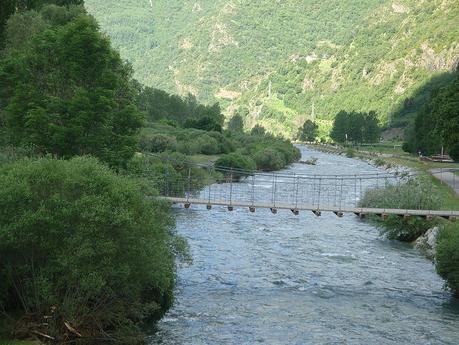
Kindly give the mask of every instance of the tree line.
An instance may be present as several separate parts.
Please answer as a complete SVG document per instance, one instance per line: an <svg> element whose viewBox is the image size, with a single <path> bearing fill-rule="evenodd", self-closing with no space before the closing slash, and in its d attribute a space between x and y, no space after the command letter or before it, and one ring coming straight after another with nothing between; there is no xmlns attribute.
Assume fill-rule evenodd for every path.
<svg viewBox="0 0 459 345"><path fill-rule="evenodd" d="M417 115L413 126L408 132L407 139L403 146L406 151L426 155L439 154L442 150L449 153L452 158L459 162L459 72L457 69L453 74L453 78L448 85L435 89L431 93L429 99L421 110Z"/></svg>

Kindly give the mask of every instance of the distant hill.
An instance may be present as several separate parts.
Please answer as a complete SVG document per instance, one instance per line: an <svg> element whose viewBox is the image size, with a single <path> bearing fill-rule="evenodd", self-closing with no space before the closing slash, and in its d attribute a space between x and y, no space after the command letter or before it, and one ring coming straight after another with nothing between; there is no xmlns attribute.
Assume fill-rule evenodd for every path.
<svg viewBox="0 0 459 345"><path fill-rule="evenodd" d="M192 93L205 102L219 101L229 115L237 111L244 116L248 128L259 122L273 132L291 136L305 119L313 117L322 120L323 126L340 110L377 111L381 119L394 125L405 125L413 116L423 99L423 88L434 75L441 81L441 74L453 70L459 59L459 0L434 0L430 1L400 0L367 0L363 1L341 0L194 0L156 0L151 2L147 0L85 0L86 7L100 22L124 57L132 62L137 79L148 85L181 94Z"/></svg>

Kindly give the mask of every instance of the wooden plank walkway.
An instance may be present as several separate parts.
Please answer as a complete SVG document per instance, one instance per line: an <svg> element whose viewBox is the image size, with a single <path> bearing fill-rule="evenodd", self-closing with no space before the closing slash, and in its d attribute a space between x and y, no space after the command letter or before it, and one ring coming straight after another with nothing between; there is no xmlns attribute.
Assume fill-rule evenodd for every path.
<svg viewBox="0 0 459 345"><path fill-rule="evenodd" d="M384 218L390 215L395 215L405 217L415 216L428 218L435 217L440 217L454 221L459 217L459 211L447 210L449 211L439 210L422 210L400 209L367 208L351 207L342 207L300 204L293 206L290 204L277 204L258 202L248 202L221 200L210 200L186 198L166 197L161 196L157 198L173 203L185 205L188 209L191 205L204 205L209 208L213 206L223 206L227 207L231 210L236 207L241 208L248 208L252 213L258 208L270 209L275 213L279 210L289 210L296 214L302 211L308 211L312 212L318 216L323 212L332 212L341 217L345 213L352 213L362 217L366 215L377 215Z"/></svg>

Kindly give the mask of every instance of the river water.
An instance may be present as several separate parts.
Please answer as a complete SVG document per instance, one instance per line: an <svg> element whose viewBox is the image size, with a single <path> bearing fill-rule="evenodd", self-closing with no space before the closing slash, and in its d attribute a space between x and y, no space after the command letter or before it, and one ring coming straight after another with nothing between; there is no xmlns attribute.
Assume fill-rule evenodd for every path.
<svg viewBox="0 0 459 345"><path fill-rule="evenodd" d="M257 210L254 215L244 208L229 212L224 208L215 208L210 211L196 206L188 210L175 208L178 232L189 241L194 263L179 266L175 305L158 325L158 329L149 340L150 344L184 345L203 344L449 344L459 344L459 302L443 289L443 282L435 272L434 265L421 254L407 245L380 238L376 228L352 215L346 215L340 219L332 214L324 214L319 219L311 213L302 213L296 217L286 210L274 215L268 210ZM377 172L378 170L361 161L314 151L301 147L304 159L318 157L318 164L314 166L295 164L285 171L308 174L357 174Z"/></svg>

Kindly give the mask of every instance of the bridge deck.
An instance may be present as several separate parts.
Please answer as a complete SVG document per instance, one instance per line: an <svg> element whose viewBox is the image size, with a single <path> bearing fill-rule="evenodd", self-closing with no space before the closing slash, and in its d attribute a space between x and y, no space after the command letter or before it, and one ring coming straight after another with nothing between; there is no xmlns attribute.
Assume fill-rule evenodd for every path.
<svg viewBox="0 0 459 345"><path fill-rule="evenodd" d="M235 201L231 202L227 200L211 200L209 204L209 200L200 199L169 197L160 197L158 198L172 203L181 204L211 205L220 206L250 208L282 209L289 210L321 212L348 213L352 213L360 215L394 215L403 216L440 217L454 219L459 218L459 211L454 211L450 210L446 211L440 210L423 210L401 209L364 208L356 207L341 207L301 204L293 206L290 204L276 203L274 206L272 203Z"/></svg>

